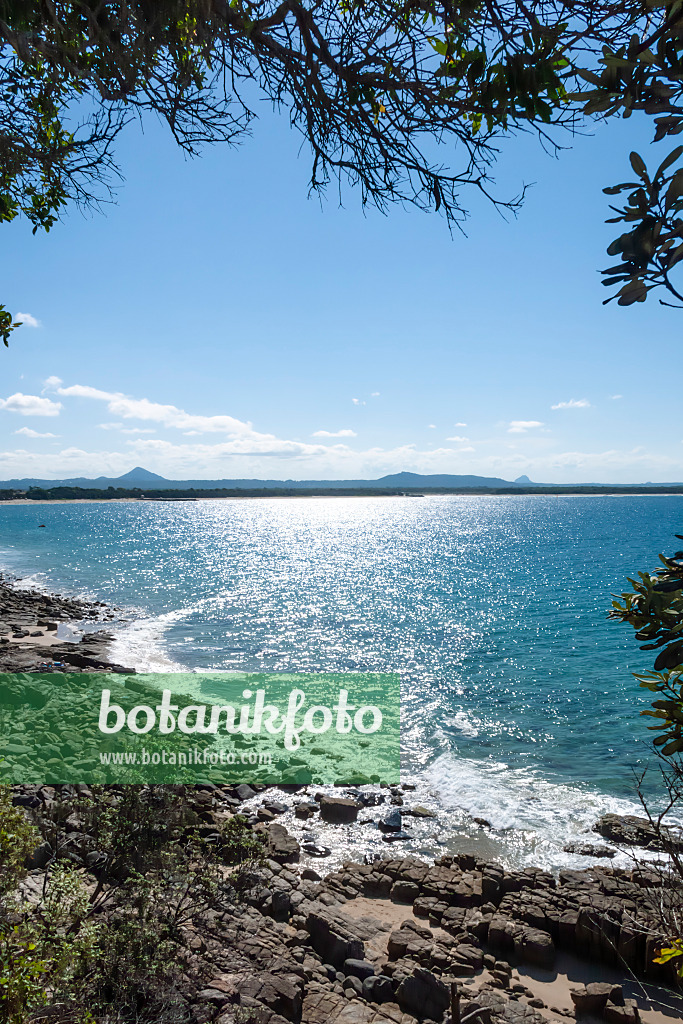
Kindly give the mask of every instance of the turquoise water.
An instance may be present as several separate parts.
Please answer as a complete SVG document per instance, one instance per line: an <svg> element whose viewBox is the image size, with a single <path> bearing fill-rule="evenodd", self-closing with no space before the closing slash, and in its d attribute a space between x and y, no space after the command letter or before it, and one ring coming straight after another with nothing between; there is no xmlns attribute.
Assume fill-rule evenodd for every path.
<svg viewBox="0 0 683 1024"><path fill-rule="evenodd" d="M629 627L606 621L611 593L626 589L628 575L656 565L659 551L671 551L675 532L683 532L683 506L679 497L455 497L225 500L194 503L0 506L0 565L53 590L86 593L128 610L131 621L121 628L116 656L141 668L396 671L402 676L403 760L406 773L431 805L437 804L449 828L510 854L532 844L536 862L580 862L561 851L568 838L576 840L605 809L635 810L633 773L648 759L647 730L637 712L648 703L629 673L651 666L647 654L639 651ZM495 832L478 838L471 816L488 818ZM424 847L443 831L430 824L422 837Z"/></svg>

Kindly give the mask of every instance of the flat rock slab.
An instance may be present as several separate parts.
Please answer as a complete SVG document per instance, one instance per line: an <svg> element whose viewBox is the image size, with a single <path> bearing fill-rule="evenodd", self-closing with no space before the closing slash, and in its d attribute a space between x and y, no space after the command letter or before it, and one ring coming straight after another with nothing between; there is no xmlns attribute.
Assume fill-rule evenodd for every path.
<svg viewBox="0 0 683 1024"><path fill-rule="evenodd" d="M356 999L350 999L311 983L304 999L301 1020L302 1024L417 1024L416 1018L404 1012L394 1003L386 1003L379 1005L371 1005Z"/></svg>

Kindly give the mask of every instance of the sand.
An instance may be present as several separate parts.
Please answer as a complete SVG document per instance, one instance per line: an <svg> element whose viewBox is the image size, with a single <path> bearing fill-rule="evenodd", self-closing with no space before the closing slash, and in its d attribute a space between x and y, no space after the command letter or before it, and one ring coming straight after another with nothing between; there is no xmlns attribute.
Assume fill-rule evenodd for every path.
<svg viewBox="0 0 683 1024"><path fill-rule="evenodd" d="M668 1024L683 1020L683 995L668 992L660 987L642 983L623 972L600 964L595 966L567 953L557 953L556 969L550 971L524 965L512 970L511 985L521 983L546 1004L541 1012L549 1021L567 1021L569 1017L557 1011L569 1010L574 1019L574 1009L570 994L571 990L592 982L608 982L622 985L625 997L635 999L638 1004L642 1024ZM410 905L395 903L388 899L357 897L336 908L334 913L355 920L362 918L376 925L374 935L366 943L366 958L380 966L387 960L387 943L390 932L407 920L411 920L422 928L429 927L436 940L449 934L439 928L430 926L426 919L415 916ZM480 971L470 980L464 978L464 983L474 992L484 983L491 980L491 976L486 969ZM585 1016L581 1018L584 1024L591 1024L593 1017ZM519 1001L524 1004L532 997L521 995Z"/></svg>
<svg viewBox="0 0 683 1024"><path fill-rule="evenodd" d="M89 498L67 499L37 499L17 498L0 500L0 508L4 505L33 505L78 504L104 503L139 502L141 499L130 497L124 497L120 498L101 498L95 499Z"/></svg>

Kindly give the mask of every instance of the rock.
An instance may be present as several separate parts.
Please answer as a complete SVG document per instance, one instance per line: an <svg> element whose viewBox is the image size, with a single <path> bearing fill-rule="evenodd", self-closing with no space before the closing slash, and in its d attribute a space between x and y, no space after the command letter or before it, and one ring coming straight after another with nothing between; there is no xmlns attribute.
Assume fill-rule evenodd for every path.
<svg viewBox="0 0 683 1024"><path fill-rule="evenodd" d="M390 897L393 902L411 904L420 896L420 890L418 885L412 882L399 880L394 883L390 891Z"/></svg>
<svg viewBox="0 0 683 1024"><path fill-rule="evenodd" d="M404 809L403 813L419 818L436 818L436 813L421 805L416 805L411 808Z"/></svg>
<svg viewBox="0 0 683 1024"><path fill-rule="evenodd" d="M616 850L603 846L593 844L571 843L563 847L564 852L572 853L583 856L601 858L613 858L616 854Z"/></svg>
<svg viewBox="0 0 683 1024"><path fill-rule="evenodd" d="M323 820L330 823L337 824L348 823L356 821L359 809L359 804L352 799L344 798L331 797L324 795L320 801L320 815Z"/></svg>
<svg viewBox="0 0 683 1024"><path fill-rule="evenodd" d="M241 1004L249 1006L252 999L276 1013L280 1014L288 1020L300 1020L304 984L303 979L293 974L278 974L250 969L241 974L224 976L224 984L220 987L227 987L229 991L238 991Z"/></svg>
<svg viewBox="0 0 683 1024"><path fill-rule="evenodd" d="M300 855L300 846L294 837L290 835L285 827L275 822L266 826L266 843L267 855L280 864L298 862Z"/></svg>
<svg viewBox="0 0 683 1024"><path fill-rule="evenodd" d="M35 793L14 793L12 796L12 805L16 807L21 807L33 809L37 808L41 806L41 798Z"/></svg>
<svg viewBox="0 0 683 1024"><path fill-rule="evenodd" d="M608 983L590 983L590 984L569 992L577 1014L593 1014L600 1015L605 1007L613 986Z"/></svg>
<svg viewBox="0 0 683 1024"><path fill-rule="evenodd" d="M290 893L279 889L275 889L272 894L271 901L270 915L277 921L284 921L288 919L292 908Z"/></svg>
<svg viewBox="0 0 683 1024"><path fill-rule="evenodd" d="M459 960L470 965L476 970L480 970L484 964L484 955L481 949L470 944L462 943L457 946L457 955Z"/></svg>
<svg viewBox="0 0 683 1024"><path fill-rule="evenodd" d="M365 978L362 987L362 993L364 998L369 1002L382 1004L381 1003L393 1002L394 997L392 981L387 975L378 975Z"/></svg>
<svg viewBox="0 0 683 1024"><path fill-rule="evenodd" d="M345 978L342 984L343 989L347 993L351 992L360 997L362 997L363 991L363 984L356 976L350 976Z"/></svg>
<svg viewBox="0 0 683 1024"><path fill-rule="evenodd" d="M416 1024L416 1020L412 1015L402 1014L397 1007L387 1007L393 1011L391 1015L382 1013L382 1009L376 1005L372 1006L357 999L349 999L343 995L312 983L307 989L303 1007L302 1020L306 1024Z"/></svg>
<svg viewBox="0 0 683 1024"><path fill-rule="evenodd" d="M368 961L350 958L345 961L343 967L343 972L348 976L352 976L358 978L362 981L366 978L373 976L375 972L373 964Z"/></svg>
<svg viewBox="0 0 683 1024"><path fill-rule="evenodd" d="M306 820L314 816L318 809L318 805L315 803L300 803L295 806L294 811L296 819Z"/></svg>
<svg viewBox="0 0 683 1024"><path fill-rule="evenodd" d="M28 858L26 866L30 869L41 869L47 867L53 856L52 848L49 842L45 841L36 847Z"/></svg>
<svg viewBox="0 0 683 1024"><path fill-rule="evenodd" d="M413 837L409 833L401 831L402 832L396 832L388 833L382 836L382 840L385 842L390 843L402 841L410 841Z"/></svg>
<svg viewBox="0 0 683 1024"><path fill-rule="evenodd" d="M104 865L107 859L107 854L101 850L91 850L86 854L84 864L90 870L95 870Z"/></svg>
<svg viewBox="0 0 683 1024"><path fill-rule="evenodd" d="M523 962L547 969L551 969L555 961L555 949L552 937L549 933L536 928L523 927L514 938L514 945L515 953Z"/></svg>
<svg viewBox="0 0 683 1024"><path fill-rule="evenodd" d="M636 1001L631 999L625 999L623 1005L618 1005L608 1002L603 1011L604 1020L609 1024L638 1024L640 1017Z"/></svg>
<svg viewBox="0 0 683 1024"><path fill-rule="evenodd" d="M615 814L606 814L593 826L593 830L597 832L609 841L621 844L638 846L653 850L659 850L663 848L661 838L665 839L676 851L683 851L683 843L680 836L667 829L662 829L662 837L659 837L648 819L635 816L623 816Z"/></svg>
<svg viewBox="0 0 683 1024"><path fill-rule="evenodd" d="M212 988L206 988L197 992L195 999L199 1002L209 1002L219 1007L221 1007L229 1001L228 997L225 992Z"/></svg>
<svg viewBox="0 0 683 1024"><path fill-rule="evenodd" d="M340 968L347 959L363 960L364 946L362 940L348 934L345 927L338 921L328 909L316 903L309 912L306 919L306 928L310 934L312 948L328 963Z"/></svg>
<svg viewBox="0 0 683 1024"><path fill-rule="evenodd" d="M397 833L402 831L402 822L401 813L398 809L392 811L378 822L378 828L385 833Z"/></svg>
<svg viewBox="0 0 683 1024"><path fill-rule="evenodd" d="M331 855L331 849L316 842L312 841L304 841L301 845L301 849L310 856L318 858L323 858Z"/></svg>
<svg viewBox="0 0 683 1024"><path fill-rule="evenodd" d="M240 801L245 801L250 799L256 795L256 791L252 787L245 783L242 783L237 786L235 790L236 795Z"/></svg>
<svg viewBox="0 0 683 1024"><path fill-rule="evenodd" d="M428 929L415 927L412 922L404 922L399 929L396 929L390 933L387 946L389 960L398 960L404 958L420 959L427 958L432 950L433 942L433 933Z"/></svg>
<svg viewBox="0 0 683 1024"><path fill-rule="evenodd" d="M623 1006L625 1004L622 986L616 984L612 986L608 1001L614 1004Z"/></svg>
<svg viewBox="0 0 683 1024"><path fill-rule="evenodd" d="M320 882L322 877L313 869L309 867L305 867L301 872L301 879L316 882ZM303 844L303 848L305 848L306 844Z"/></svg>
<svg viewBox="0 0 683 1024"><path fill-rule="evenodd" d="M286 812L288 809L287 805L281 802L272 800L269 800L264 802L263 806L274 815L278 815Z"/></svg>
<svg viewBox="0 0 683 1024"><path fill-rule="evenodd" d="M401 981L396 992L396 999L400 1007L422 1018L426 1017L435 1020L441 1020L450 1003L450 990L440 979L422 967L416 967L412 974Z"/></svg>

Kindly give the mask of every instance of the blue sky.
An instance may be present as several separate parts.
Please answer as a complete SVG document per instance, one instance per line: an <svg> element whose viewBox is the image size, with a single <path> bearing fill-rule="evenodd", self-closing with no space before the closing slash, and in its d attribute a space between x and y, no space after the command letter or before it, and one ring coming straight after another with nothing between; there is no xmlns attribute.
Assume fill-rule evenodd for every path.
<svg viewBox="0 0 683 1024"><path fill-rule="evenodd" d="M32 236L28 224L4 225L1 300L27 321L0 356L0 478L118 475L138 464L170 478L372 478L396 471L471 473L554 482L683 481L683 429L668 379L680 364L683 313L660 307L656 298L631 309L600 305L606 296L597 271L611 262L604 250L616 231L603 223L609 209L601 187L629 178L627 154L634 147L653 163L669 149L649 146L650 128L633 120L603 127L592 137L579 138L555 161L531 137L508 141L497 172L499 195L512 195L523 182L534 182L519 218L507 222L473 193L467 238L450 235L441 217L397 208L388 216L360 210L360 195L346 190L343 208L333 187L324 203L307 197L309 159L287 122L266 110L252 137L235 150L219 146L188 162L156 123L129 129L116 151L125 175L116 203L99 216L72 212L46 236Z"/></svg>

